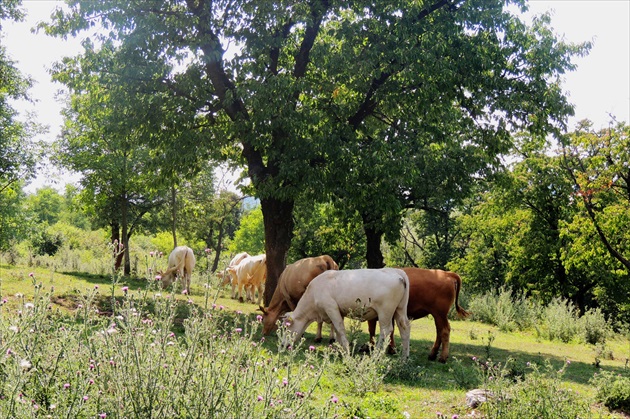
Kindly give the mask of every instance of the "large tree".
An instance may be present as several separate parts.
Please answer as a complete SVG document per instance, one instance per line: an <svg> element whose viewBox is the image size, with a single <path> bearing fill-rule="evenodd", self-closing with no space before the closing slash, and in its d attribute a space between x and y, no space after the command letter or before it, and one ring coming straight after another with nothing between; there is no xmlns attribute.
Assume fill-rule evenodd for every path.
<svg viewBox="0 0 630 419"><path fill-rule="evenodd" d="M486 154L497 155L510 125L524 126L537 131L549 131L570 109L554 76L571 67L569 56L580 50L556 41L543 19L533 31L507 12L503 0L443 0L390 2L386 1L293 0L282 1L188 0L170 1L68 0L69 11L59 11L47 31L64 37L100 23L105 35L125 53L126 71L132 68L137 91L169 92L173 101L188 101L178 109L204 118L210 130L201 147L225 150L224 157L242 159L263 211L268 272L265 299L268 303L284 265L293 234L295 202L305 190L321 190L323 196L336 184L339 198L362 216L368 238L368 266L381 265L380 237L398 223L405 197L418 195L399 183L410 155L419 156L434 142L455 141L473 150L485 148ZM97 49L80 56L81 71L117 73L101 60ZM168 73L152 71L158 62L173 65ZM388 161L400 168L393 177ZM413 148L416 137L425 146Z"/></svg>

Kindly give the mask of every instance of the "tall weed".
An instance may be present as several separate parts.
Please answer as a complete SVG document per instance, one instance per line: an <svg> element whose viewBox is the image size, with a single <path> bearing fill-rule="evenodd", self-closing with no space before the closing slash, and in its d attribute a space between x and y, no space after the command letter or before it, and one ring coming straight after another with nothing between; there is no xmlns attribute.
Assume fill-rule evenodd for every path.
<svg viewBox="0 0 630 419"><path fill-rule="evenodd" d="M570 362L566 362L558 371L547 361L542 367L534 363L528 363L526 373L515 377L510 372L514 370L510 365L513 361L509 360L505 365L486 362L481 368L484 384L484 388L488 389L491 396L486 403L482 404L480 409L486 418L509 419L529 419L586 418L591 417L589 402L584 397L565 387L562 383L562 377Z"/></svg>

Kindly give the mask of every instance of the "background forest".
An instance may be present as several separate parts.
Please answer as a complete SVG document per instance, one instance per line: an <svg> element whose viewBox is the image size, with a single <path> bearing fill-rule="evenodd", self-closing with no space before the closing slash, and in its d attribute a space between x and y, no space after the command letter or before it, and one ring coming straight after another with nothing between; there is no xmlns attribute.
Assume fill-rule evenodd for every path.
<svg viewBox="0 0 630 419"><path fill-rule="evenodd" d="M2 84L0 153L0 247L3 263L45 266L60 270L106 273L109 260L100 260L108 243L116 241L126 244L117 264L125 275L144 276L142 261L151 250L167 254L176 244L189 244L200 256L210 249L207 270L221 269L234 252L268 253L270 291L285 264L306 256L329 254L343 267L414 266L454 270L463 277L465 293L480 294L504 289L547 305L557 298L569 300L581 314L597 308L614 324L630 324L630 146L628 122L612 118L608 127L594 127L588 120L569 130L565 123L573 109L561 89L561 75L574 69L572 58L588 53L591 44L569 45L554 33L547 14L526 25L506 6L526 8L525 1L443 1L433 2L369 3L346 7L333 1L291 2L159 2L73 1L39 28L47 34L62 37L85 34L83 53L54 64L51 76L66 88L65 129L52 146L31 141L41 127L18 119L10 100L27 96L31 81L19 73L1 48ZM23 190L44 161L81 174L81 180L61 193L49 187L28 195ZM22 19L18 1L0 5L1 19ZM236 183L224 183L220 166L242 174Z"/></svg>

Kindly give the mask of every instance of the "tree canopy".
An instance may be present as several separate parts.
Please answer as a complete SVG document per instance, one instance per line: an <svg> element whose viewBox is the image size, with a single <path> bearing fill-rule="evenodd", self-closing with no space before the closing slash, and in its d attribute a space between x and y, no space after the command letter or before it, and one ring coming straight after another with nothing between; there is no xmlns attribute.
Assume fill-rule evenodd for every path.
<svg viewBox="0 0 630 419"><path fill-rule="evenodd" d="M69 11L59 10L45 28L50 35L71 36L96 25L103 28L99 37L85 44L85 53L58 66L57 73L68 73L65 81L77 94L85 91L73 81L97 76L105 91L123 86L130 117L115 122L132 126L148 142L173 151L171 164L195 165L197 155L205 153L244 164L263 212L268 273L265 301L269 300L285 263L294 230L293 212L297 200L307 193L323 201L333 198L362 218L367 238L367 266L383 265L379 239L399 227L404 207L449 205L438 194L446 188L470 190L462 180L491 171L499 155L509 149L511 131L524 130L540 136L561 130L572 109L561 89L560 76L573 68L572 57L587 52L590 45L570 45L557 38L549 26L549 16L539 16L529 28L506 7L511 4L525 9L525 1L480 0L387 1L347 2L331 0L289 1L180 0L172 1L68 0ZM195 133L180 145L173 133Z"/></svg>

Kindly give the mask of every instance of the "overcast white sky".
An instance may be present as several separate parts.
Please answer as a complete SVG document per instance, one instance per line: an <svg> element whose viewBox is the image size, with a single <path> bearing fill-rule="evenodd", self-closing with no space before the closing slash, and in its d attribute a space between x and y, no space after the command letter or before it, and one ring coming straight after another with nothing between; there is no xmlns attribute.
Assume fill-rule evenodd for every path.
<svg viewBox="0 0 630 419"><path fill-rule="evenodd" d="M576 109L576 116L570 120L570 129L581 119L590 119L596 128L607 127L610 114L623 121L630 122L630 0L530 0L530 11L527 15L539 14L549 10L553 11L552 24L557 34L574 43L592 40L594 45L589 56L576 59L577 70L566 75L564 87ZM2 31L3 41L11 58L15 61L22 72L37 81L30 94L37 102L33 105L22 104L21 107L37 113L39 122L51 128L45 138L51 141L58 135L62 120L60 113L61 105L54 99L59 86L52 83L48 72L52 63L64 56L71 56L80 52L79 40L71 39L65 41L42 34L32 34L31 29L40 21L47 20L59 1L25 0L23 3L27 12L27 21L19 23L4 22ZM31 192L43 185L52 185L56 187L64 183L63 176L50 174L38 178L27 190Z"/></svg>

